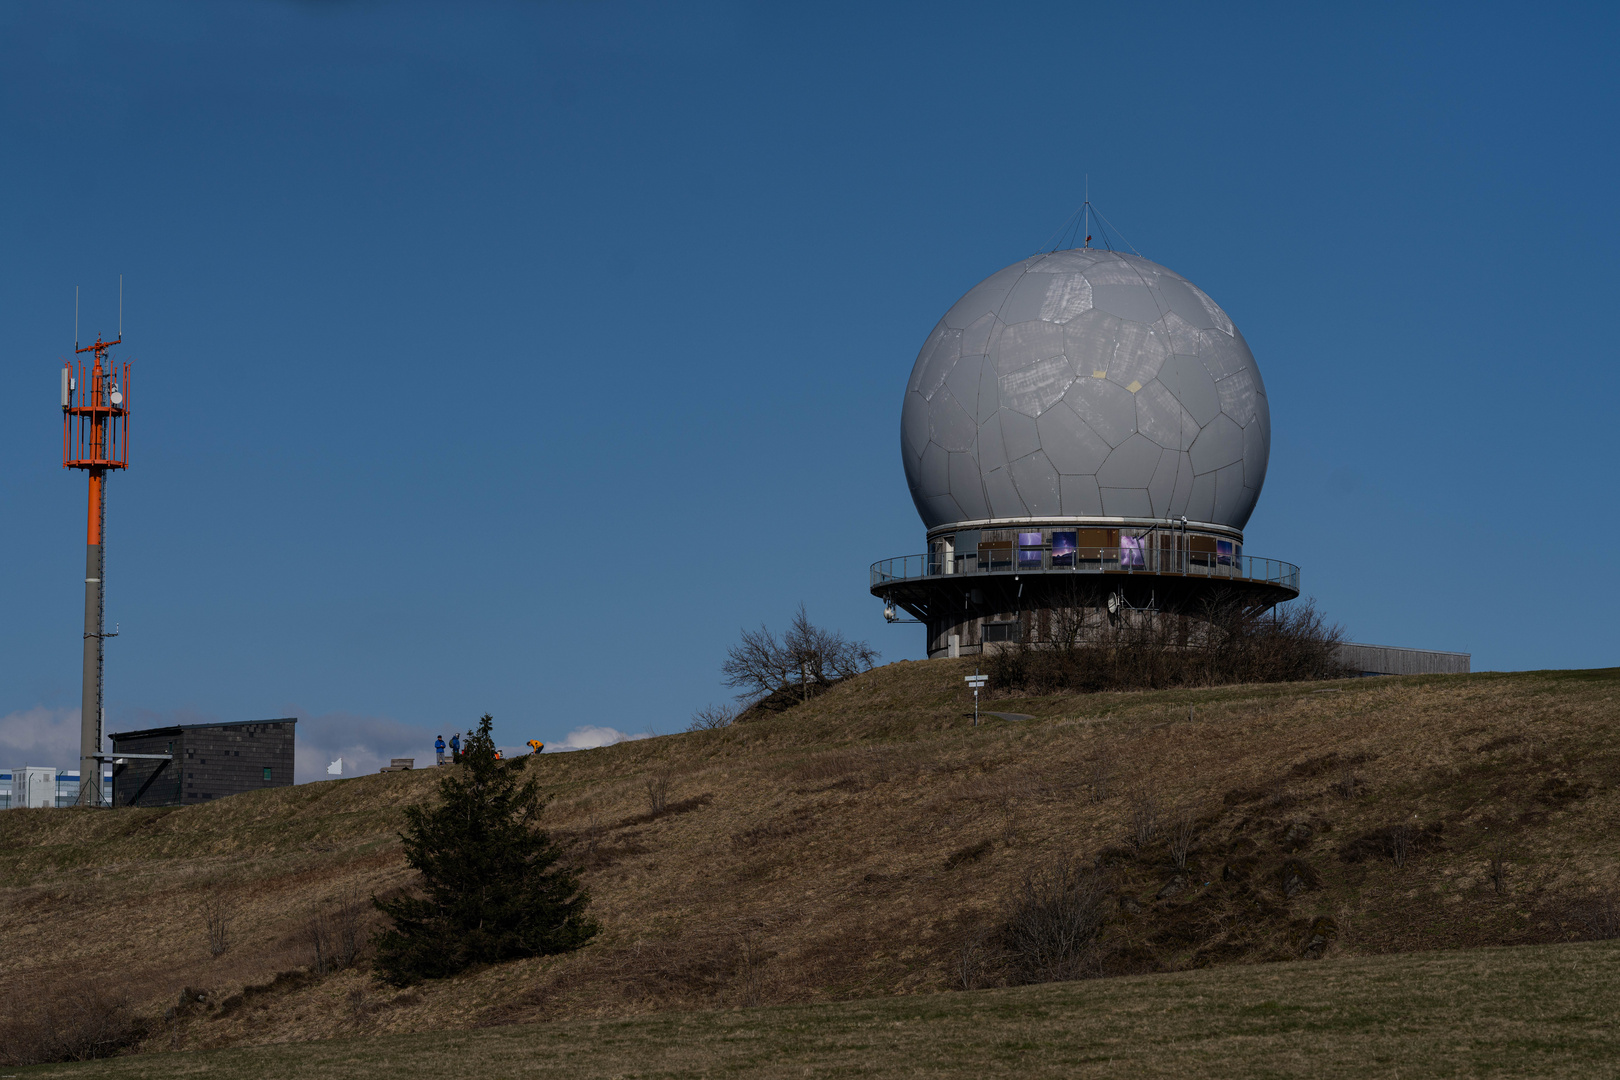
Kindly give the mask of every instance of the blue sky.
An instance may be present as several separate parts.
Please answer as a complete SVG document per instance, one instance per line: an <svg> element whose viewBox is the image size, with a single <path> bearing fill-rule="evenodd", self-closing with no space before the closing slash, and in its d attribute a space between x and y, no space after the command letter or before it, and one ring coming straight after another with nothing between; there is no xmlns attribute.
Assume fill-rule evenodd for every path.
<svg viewBox="0 0 1620 1080"><path fill-rule="evenodd" d="M741 626L784 623L802 599L815 619L872 642L888 661L922 654L921 628L886 626L865 585L868 563L923 547L897 449L900 402L916 350L940 314L979 279L1039 248L1090 191L1131 245L1196 282L1231 314L1254 349L1272 401L1274 451L1245 551L1300 563L1308 592L1357 640L1472 651L1476 670L1614 665L1614 473L1617 37L1613 9L1551 6L869 5L200 3L12 3L0 8L0 504L5 514L0 632L0 749L7 759L71 758L78 703L85 479L60 469L56 369L71 346L74 286L82 287L81 338L115 330L118 274L125 277L125 356L134 357L132 468L110 482L107 535L107 727L298 715L304 780L330 754L364 768L491 711L506 745L585 729L680 731L695 707L726 697L717 667Z"/></svg>

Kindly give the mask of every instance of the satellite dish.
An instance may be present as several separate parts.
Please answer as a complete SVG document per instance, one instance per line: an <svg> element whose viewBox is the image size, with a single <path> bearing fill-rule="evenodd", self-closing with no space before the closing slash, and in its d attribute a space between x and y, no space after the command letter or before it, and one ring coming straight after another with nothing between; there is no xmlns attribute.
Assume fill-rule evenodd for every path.
<svg viewBox="0 0 1620 1080"><path fill-rule="evenodd" d="M121 405L123 401L123 394L116 388L111 391L110 398L111 403L116 406Z"/></svg>
<svg viewBox="0 0 1620 1080"><path fill-rule="evenodd" d="M1110 614L1117 614L1121 606L1121 601L1118 593L1111 592L1108 596L1107 603L1108 610Z"/></svg>

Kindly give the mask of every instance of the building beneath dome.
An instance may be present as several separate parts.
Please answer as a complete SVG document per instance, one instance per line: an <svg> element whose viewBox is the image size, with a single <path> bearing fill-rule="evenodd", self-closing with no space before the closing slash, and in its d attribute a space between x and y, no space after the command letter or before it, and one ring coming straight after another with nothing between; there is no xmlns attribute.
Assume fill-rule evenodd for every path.
<svg viewBox="0 0 1620 1080"><path fill-rule="evenodd" d="M1270 416L1263 381L1248 345L1225 312L1190 281L1140 256L1086 248L1035 255L988 277L959 300L926 338L912 371L902 412L901 447L908 485L927 532L927 553L874 563L870 587L894 622L902 610L927 625L929 657L977 653L1001 643L1050 641L1131 620L1174 618L1188 636L1216 606L1261 610L1299 596L1299 568L1243 553L1243 531L1263 486L1269 452Z"/></svg>

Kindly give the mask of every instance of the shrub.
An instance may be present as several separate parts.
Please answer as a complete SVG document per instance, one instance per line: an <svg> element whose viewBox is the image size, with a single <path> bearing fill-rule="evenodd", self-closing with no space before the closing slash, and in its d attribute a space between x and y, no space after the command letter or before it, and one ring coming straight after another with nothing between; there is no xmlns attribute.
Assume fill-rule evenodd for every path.
<svg viewBox="0 0 1620 1080"><path fill-rule="evenodd" d="M1351 673L1336 659L1343 632L1328 623L1309 600L1263 611L1231 598L1212 598L1196 616L1149 613L1081 630L1055 625L1052 642L1012 644L989 656L987 672L993 689L1035 694L1164 688L1339 678Z"/></svg>
<svg viewBox="0 0 1620 1080"><path fill-rule="evenodd" d="M646 778L644 782L649 817L657 817L663 815L668 807L668 796L672 778L668 770L661 770Z"/></svg>
<svg viewBox="0 0 1620 1080"><path fill-rule="evenodd" d="M1160 811L1156 801L1150 792L1141 791L1132 804L1130 821L1131 825L1130 841L1136 849L1140 851L1152 842L1158 832Z"/></svg>
<svg viewBox="0 0 1620 1080"><path fill-rule="evenodd" d="M1070 980L1097 974L1100 969L1098 941L1104 926L1108 892L1100 872L1075 861L1065 861L1029 872L1008 904L1000 930L1001 943L1009 967L1016 980L1028 983Z"/></svg>
<svg viewBox="0 0 1620 1080"><path fill-rule="evenodd" d="M1507 876L1507 854L1505 848L1499 844L1491 849L1488 861L1488 878L1492 885L1494 892L1498 895L1506 895L1508 889Z"/></svg>
<svg viewBox="0 0 1620 1080"><path fill-rule="evenodd" d="M1169 845L1172 864L1175 869L1181 871L1187 870L1188 859L1196 836L1197 820L1191 808L1181 807L1174 812L1169 828Z"/></svg>
<svg viewBox="0 0 1620 1080"><path fill-rule="evenodd" d="M106 1057L132 1047L148 1034L148 1026L133 1015L124 996L109 990L98 979L70 979L50 984L40 991L19 993L20 986L14 980L0 1008L0 1064L18 1066L67 1061L84 1061Z"/></svg>
<svg viewBox="0 0 1620 1080"><path fill-rule="evenodd" d="M1398 867L1403 867L1412 856L1438 850L1442 845L1443 824L1439 822L1419 828L1403 822L1392 826L1363 833L1343 843L1339 849L1340 858L1349 863L1359 863L1371 858L1387 857Z"/></svg>
<svg viewBox="0 0 1620 1080"><path fill-rule="evenodd" d="M378 977L397 986L452 975L473 965L569 951L583 946L600 928L584 914L590 898L578 885L577 871L561 864L562 851L538 825L544 805L535 780L522 776L532 755L498 761L491 733L492 719L487 713L464 745L459 764L438 783L439 805L406 807L407 827L402 835L407 864L419 872L422 895L372 902L393 924L374 938Z"/></svg>
<svg viewBox="0 0 1620 1080"><path fill-rule="evenodd" d="M1114 773L1114 757L1110 748L1104 745L1090 762L1086 771L1084 783L1090 802L1097 803L1105 801L1108 797L1109 785Z"/></svg>
<svg viewBox="0 0 1620 1080"><path fill-rule="evenodd" d="M333 909L317 911L306 924L306 935L314 953L312 969L318 974L347 968L356 962L365 940L362 924L364 907L357 889L350 888L340 894Z"/></svg>
<svg viewBox="0 0 1620 1080"><path fill-rule="evenodd" d="M736 720L739 711L735 706L722 704L711 704L695 711L687 730L692 731L716 730L728 727Z"/></svg>
<svg viewBox="0 0 1620 1080"><path fill-rule="evenodd" d="M989 942L989 935L987 931L980 930L970 933L962 939L956 955L955 974L958 983L963 990L971 991L979 988L984 978Z"/></svg>
<svg viewBox="0 0 1620 1080"><path fill-rule="evenodd" d="M202 912L211 956L218 957L229 949L229 934L230 912L223 899L216 893L210 893L202 902Z"/></svg>
<svg viewBox="0 0 1620 1080"><path fill-rule="evenodd" d="M1589 940L1613 940L1620 937L1620 899L1611 891L1585 901L1578 905L1576 914Z"/></svg>

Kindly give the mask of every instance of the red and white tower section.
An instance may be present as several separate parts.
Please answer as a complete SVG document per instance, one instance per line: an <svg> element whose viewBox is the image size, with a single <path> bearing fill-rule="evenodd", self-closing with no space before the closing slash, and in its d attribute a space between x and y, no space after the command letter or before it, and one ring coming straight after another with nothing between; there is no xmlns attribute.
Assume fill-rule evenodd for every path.
<svg viewBox="0 0 1620 1080"><path fill-rule="evenodd" d="M119 365L110 359L108 349L121 343L121 337L104 343L99 336L91 346L75 347L75 357L89 353L88 359L64 364L61 373L61 404L63 412L63 466L86 471L89 477L86 542L85 587L79 805L102 806L102 688L103 642L106 635L103 627L105 492L109 472L128 468L130 363Z"/></svg>

